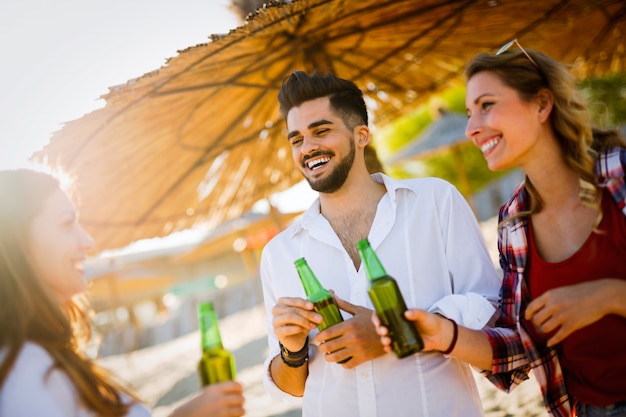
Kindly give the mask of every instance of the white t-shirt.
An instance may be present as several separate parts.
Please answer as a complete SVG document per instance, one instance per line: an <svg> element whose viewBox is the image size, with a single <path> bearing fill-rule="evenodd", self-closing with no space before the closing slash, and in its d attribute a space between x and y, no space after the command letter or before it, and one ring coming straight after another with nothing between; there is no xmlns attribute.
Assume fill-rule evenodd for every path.
<svg viewBox="0 0 626 417"><path fill-rule="evenodd" d="M20 352L14 365L0 391L0 417L95 417L94 413L82 405L77 390L65 372L58 369L50 370L54 363L52 358L45 349L36 344L27 342ZM150 417L150 411L142 404L136 403L130 409L126 417Z"/></svg>
<svg viewBox="0 0 626 417"><path fill-rule="evenodd" d="M398 181L381 174L375 174L371 177L385 185L387 192L380 201L368 238L389 275L395 278L408 306L440 313L469 328L482 329L494 313L501 282L489 256L483 237L469 205L452 185L442 180L433 178ZM443 417L470 417L483 415L481 402L471 370L466 364L437 352L420 353L400 360L392 352L348 370L337 364L326 362L315 346L311 345L308 376L302 403L304 417L406 417L420 416ZM282 391L274 384L269 373L270 360L280 353L278 341L273 332L271 311L279 297L306 297L293 263L297 259L304 256L324 288L335 290L337 295L353 304L374 309L367 293L368 281L363 266L357 271L330 224L320 213L318 199L300 220L282 232L267 244L262 254L261 273L267 318L269 354L265 362L264 384L268 393L275 399L292 402L301 400Z"/></svg>

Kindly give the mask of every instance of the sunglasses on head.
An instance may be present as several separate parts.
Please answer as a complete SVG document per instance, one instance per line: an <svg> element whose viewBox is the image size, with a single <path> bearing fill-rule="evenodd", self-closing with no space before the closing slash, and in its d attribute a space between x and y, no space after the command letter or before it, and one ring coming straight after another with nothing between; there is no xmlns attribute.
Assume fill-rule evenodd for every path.
<svg viewBox="0 0 626 417"><path fill-rule="evenodd" d="M497 51L495 55L499 55L505 52L510 49L513 45L516 45L531 62L538 70L539 68L538 64L535 61L527 52L518 41L517 39L513 39L505 44Z"/></svg>

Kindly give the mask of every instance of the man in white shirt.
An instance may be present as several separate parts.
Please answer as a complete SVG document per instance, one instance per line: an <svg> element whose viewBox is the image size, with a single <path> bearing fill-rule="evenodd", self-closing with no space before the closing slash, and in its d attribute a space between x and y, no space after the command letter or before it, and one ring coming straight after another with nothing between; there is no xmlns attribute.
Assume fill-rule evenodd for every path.
<svg viewBox="0 0 626 417"><path fill-rule="evenodd" d="M368 280L356 248L356 242L367 237L388 273L396 279L408 307L427 309L441 314L465 326L477 329L484 327L492 316L501 282L492 264L477 222L467 203L453 186L442 180L433 178L396 181L380 173L370 175L365 164L364 150L370 141L366 107L360 90L351 82L329 74L325 76L295 71L284 82L279 94L280 110L286 118L293 159L312 188L320 195L300 220L275 237L264 249L261 264L261 274L268 321L269 354L266 361L265 387L272 397L286 401L302 401L303 417L400 417L404 416L467 417L484 415L471 370L465 364L438 352L420 353L401 359L384 351L371 321L373 306L367 294ZM305 258L323 286L334 291L345 321L320 332L315 329L322 318L306 298L293 261Z"/></svg>

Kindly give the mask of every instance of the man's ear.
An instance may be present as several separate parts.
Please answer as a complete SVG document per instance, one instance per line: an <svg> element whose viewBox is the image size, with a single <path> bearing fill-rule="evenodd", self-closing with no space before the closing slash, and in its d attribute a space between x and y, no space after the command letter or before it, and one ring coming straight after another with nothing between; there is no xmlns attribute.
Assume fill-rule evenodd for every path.
<svg viewBox="0 0 626 417"><path fill-rule="evenodd" d="M540 122L545 122L549 117L551 113L552 109L554 105L554 99L553 95L551 91L547 89L542 89L537 93L537 98L539 107L538 110L540 118Z"/></svg>
<svg viewBox="0 0 626 417"><path fill-rule="evenodd" d="M370 141L370 133L369 128L365 125L359 125L354 128L354 133L358 140L357 141L357 145L362 148L365 148Z"/></svg>

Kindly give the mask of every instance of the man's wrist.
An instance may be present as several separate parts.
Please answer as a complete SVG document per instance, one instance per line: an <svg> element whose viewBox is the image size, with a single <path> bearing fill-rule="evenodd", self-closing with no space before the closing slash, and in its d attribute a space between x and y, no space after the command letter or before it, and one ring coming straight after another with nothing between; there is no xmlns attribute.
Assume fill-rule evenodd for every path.
<svg viewBox="0 0 626 417"><path fill-rule="evenodd" d="M454 350L458 339L458 327L457 323L453 320L449 318L444 316L443 318L444 318L452 323L453 327L453 332L451 341L448 348L445 350L440 352L443 354L448 355Z"/></svg>
<svg viewBox="0 0 626 417"><path fill-rule="evenodd" d="M283 362L288 366L292 368L298 368L304 365L308 360L308 344L309 340L307 336L303 347L299 351L295 352L290 351L284 346L279 341L280 349L280 355Z"/></svg>

